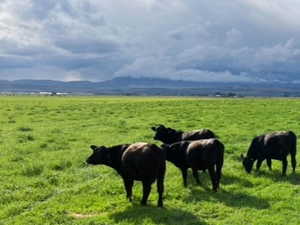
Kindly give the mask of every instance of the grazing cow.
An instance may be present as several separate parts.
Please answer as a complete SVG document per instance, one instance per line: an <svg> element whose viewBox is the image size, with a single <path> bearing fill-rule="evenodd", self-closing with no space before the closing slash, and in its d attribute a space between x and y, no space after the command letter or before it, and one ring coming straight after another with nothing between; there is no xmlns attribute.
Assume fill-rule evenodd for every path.
<svg viewBox="0 0 300 225"><path fill-rule="evenodd" d="M163 147L167 154L166 159L171 162L182 171L183 183L186 188L187 184L187 172L188 168L191 168L193 172L193 175L197 183L200 184L198 174L198 170L203 170L208 169L212 184L213 188L212 187L213 191L218 191L219 185L224 158L224 145L218 140L214 138L207 139L192 141L183 141L174 143L170 145L162 144Z"/></svg>
<svg viewBox="0 0 300 225"><path fill-rule="evenodd" d="M207 129L197 130L189 132L185 132L166 127L164 125L160 125L156 127L151 127L152 130L156 132L154 138L156 140L157 140L161 141L166 144L170 144L181 141L190 140L196 140L212 138L216 138L216 136L211 130Z"/></svg>
<svg viewBox="0 0 300 225"><path fill-rule="evenodd" d="M146 205L151 188L152 183L157 179L157 190L159 195L158 202L158 207L163 207L163 201L162 197L164 189L164 179L166 167L164 151L160 148L153 144L143 143L137 143L133 144L127 144L110 147L102 146L98 147L92 144L91 148L93 151L92 155L85 161L89 164L104 164L116 170L123 179L128 198L131 202L132 198L132 189L134 180L142 181L143 187L143 197L141 201L141 205Z"/></svg>
<svg viewBox="0 0 300 225"><path fill-rule="evenodd" d="M240 155L243 161L243 165L246 171L246 172L250 173L252 169L254 163L257 159L256 168L258 171L263 161L266 159L268 167L271 171L271 159L282 160L282 176L286 175L287 163L288 165L287 159L287 155L290 154L291 156L291 161L293 169L293 172L295 172L296 162L296 148L297 138L295 134L291 131L278 131L258 136L253 139L246 156Z"/></svg>

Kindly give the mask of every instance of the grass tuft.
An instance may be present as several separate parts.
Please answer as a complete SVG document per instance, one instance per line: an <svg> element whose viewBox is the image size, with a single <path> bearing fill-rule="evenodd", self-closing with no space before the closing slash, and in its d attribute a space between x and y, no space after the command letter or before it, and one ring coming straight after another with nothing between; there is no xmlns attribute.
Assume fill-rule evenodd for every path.
<svg viewBox="0 0 300 225"><path fill-rule="evenodd" d="M33 131L33 129L29 127L21 127L17 129L22 132L26 132Z"/></svg>
<svg viewBox="0 0 300 225"><path fill-rule="evenodd" d="M25 166L24 167L21 172L23 176L27 176L29 177L41 175L44 169L44 166L41 164L36 164L30 163L32 164L28 164Z"/></svg>

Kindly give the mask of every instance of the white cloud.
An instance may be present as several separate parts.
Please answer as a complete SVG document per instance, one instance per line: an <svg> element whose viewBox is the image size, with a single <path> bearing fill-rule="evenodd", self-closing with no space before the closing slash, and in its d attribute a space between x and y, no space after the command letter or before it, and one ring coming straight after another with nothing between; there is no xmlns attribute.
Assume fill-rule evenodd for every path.
<svg viewBox="0 0 300 225"><path fill-rule="evenodd" d="M46 1L32 0L2 0L0 4L0 79L18 79L23 78L46 79L75 80L103 80L118 76L149 76L164 77L174 79L187 79L213 81L249 81L278 79L283 80L299 80L300 70L297 64L300 58L300 20L299 16L300 4L297 0L236 0L230 1L222 0L214 2L207 0L200 1L196 0L133 0L129 2L125 0L104 0L100 1L86 0L50 0Z"/></svg>
<svg viewBox="0 0 300 225"><path fill-rule="evenodd" d="M71 81L81 81L82 79L82 78L81 74L75 71L74 72L70 72L65 75L64 74L64 78L63 80L68 82Z"/></svg>

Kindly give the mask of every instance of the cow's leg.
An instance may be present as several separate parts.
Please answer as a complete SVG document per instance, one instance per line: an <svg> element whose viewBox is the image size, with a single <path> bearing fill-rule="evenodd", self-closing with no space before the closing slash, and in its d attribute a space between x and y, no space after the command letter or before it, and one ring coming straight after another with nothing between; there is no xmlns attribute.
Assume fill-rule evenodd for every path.
<svg viewBox="0 0 300 225"><path fill-rule="evenodd" d="M259 171L260 168L263 161L264 160L258 159L256 165L256 171Z"/></svg>
<svg viewBox="0 0 300 225"><path fill-rule="evenodd" d="M147 200L151 190L151 186L152 182L149 180L144 180L142 181L143 187L143 196L141 202L142 205L146 205L147 204Z"/></svg>
<svg viewBox="0 0 300 225"><path fill-rule="evenodd" d="M157 182L157 188L158 194L159 196L157 204L158 207L163 207L163 200L164 184L164 177L158 177Z"/></svg>
<svg viewBox="0 0 300 225"><path fill-rule="evenodd" d="M132 191L133 183L133 179L129 178L124 178L123 181L124 179L125 190L126 188L127 198L130 200L128 201L132 201Z"/></svg>
<svg viewBox="0 0 300 225"><path fill-rule="evenodd" d="M157 189L159 197L158 200L157 206L159 207L163 207L163 199L164 185L165 169L165 165L166 167L165 163L164 163L159 172L159 174L157 178Z"/></svg>
<svg viewBox="0 0 300 225"><path fill-rule="evenodd" d="M220 179L221 179L222 170L223 162L218 162L216 166L216 170L217 184L217 188L219 188Z"/></svg>
<svg viewBox="0 0 300 225"><path fill-rule="evenodd" d="M271 158L267 158L266 161L267 161L267 165L270 171L272 170L272 163Z"/></svg>
<svg viewBox="0 0 300 225"><path fill-rule="evenodd" d="M291 158L291 162L293 170L293 173L295 173L296 163L296 158L297 146L297 142L296 138L291 142L293 142L290 150Z"/></svg>
<svg viewBox="0 0 300 225"><path fill-rule="evenodd" d="M194 178L195 179L197 184L200 185L200 182L198 173L198 169L196 168L192 168L192 170Z"/></svg>
<svg viewBox="0 0 300 225"><path fill-rule="evenodd" d="M185 168L180 168L181 170L183 181L184 188L185 187L187 187L187 170L189 169Z"/></svg>
<svg viewBox="0 0 300 225"><path fill-rule="evenodd" d="M217 182L216 172L215 171L214 166L210 166L208 169L212 184L213 188L211 189L216 192L217 192L218 187Z"/></svg>
<svg viewBox="0 0 300 225"><path fill-rule="evenodd" d="M287 167L288 163L286 156L284 158L283 156L282 163L282 176L285 176L286 174Z"/></svg>
<svg viewBox="0 0 300 225"><path fill-rule="evenodd" d="M291 162L293 170L293 173L295 173L296 163L296 159L295 154L291 154Z"/></svg>

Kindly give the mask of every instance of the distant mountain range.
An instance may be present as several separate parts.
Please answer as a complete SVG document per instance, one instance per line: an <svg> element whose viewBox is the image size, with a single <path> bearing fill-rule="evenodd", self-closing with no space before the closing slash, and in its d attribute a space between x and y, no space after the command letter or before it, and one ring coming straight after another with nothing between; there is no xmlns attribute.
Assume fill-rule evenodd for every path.
<svg viewBox="0 0 300 225"><path fill-rule="evenodd" d="M196 96L227 95L231 96L235 95L252 96L300 96L300 84L284 83L232 83L210 82L202 82L164 79L150 77L146 78L118 77L111 80L101 82L77 81L68 82L48 80L18 80L14 81L0 80L0 93L28 93L51 92L61 92L73 94L112 95L169 95Z"/></svg>

